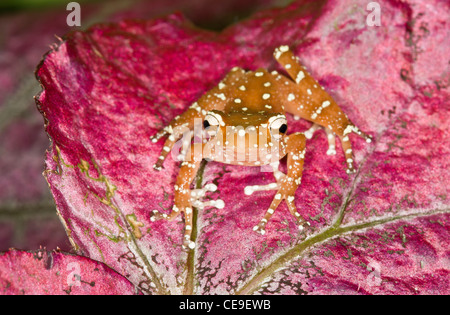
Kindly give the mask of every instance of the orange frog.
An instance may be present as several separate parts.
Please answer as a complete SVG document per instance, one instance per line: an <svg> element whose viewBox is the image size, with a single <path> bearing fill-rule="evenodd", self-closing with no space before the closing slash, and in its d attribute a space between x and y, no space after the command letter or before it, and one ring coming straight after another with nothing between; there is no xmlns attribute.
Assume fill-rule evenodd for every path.
<svg viewBox="0 0 450 315"><path fill-rule="evenodd" d="M260 190L277 190L273 200L265 215L253 229L257 232L265 234L265 226L280 203L284 200L301 229L305 222L297 210L295 204L295 193L301 182L306 138L311 138L314 131L322 126L327 133L329 145L328 155L335 155L335 134L340 138L347 162L347 174L355 171L351 145L348 135L353 132L365 138L367 142L371 142L371 137L360 131L347 117L328 93L313 79L287 46L280 46L274 50L274 57L289 74L289 78L274 71L270 73L263 69L248 71L234 67L218 85L206 93L181 115L174 118L169 125L152 137L154 143L164 136L168 136L154 169L161 170L164 160L179 140L184 144L178 159L183 161L175 184L174 205L170 214L164 214L154 209L150 220L154 221L159 219L172 220L182 212L185 216L184 249L193 249L196 245L191 239L193 217L192 206L201 208L206 205L224 208L224 202L219 200L203 203L198 200L204 196L206 191L214 191L217 187L213 184L208 184L202 189L191 190L190 186L203 158L233 165L260 166L266 165L273 168L276 183L257 186L247 186L244 192L248 195ZM287 135L286 111L314 123L310 129L304 132L298 132ZM192 141L197 119L203 124L201 141ZM279 160L287 155L287 175L278 170ZM183 136L179 130L185 130Z"/></svg>

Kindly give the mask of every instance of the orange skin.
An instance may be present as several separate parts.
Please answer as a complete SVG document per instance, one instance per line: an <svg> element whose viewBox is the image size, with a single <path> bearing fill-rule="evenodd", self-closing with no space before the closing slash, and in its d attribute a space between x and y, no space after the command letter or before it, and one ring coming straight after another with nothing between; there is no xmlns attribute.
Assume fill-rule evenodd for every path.
<svg viewBox="0 0 450 315"><path fill-rule="evenodd" d="M204 195L204 191L191 192L190 186L203 158L229 164L252 166L272 165L277 182L269 185L246 187L245 193L249 195L255 191L272 189L277 191L269 209L253 230L265 234L265 226L280 203L285 200L291 213L296 219L300 228L305 222L295 207L295 192L301 181L306 141L319 126L323 127L328 134L329 146L328 155L335 154L335 134L340 138L347 162L347 173L354 172L353 156L348 134L353 132L365 138L367 142L371 142L371 137L363 133L351 122L328 93L313 79L287 46L281 46L274 51L274 57L289 74L289 78L274 71L270 73L263 69L247 72L240 68L233 68L219 84L204 95L181 115L174 118L169 125L152 137L154 143L164 136L168 136L161 154L154 168L159 171L165 159L181 136L177 130L194 130L194 120L204 121L204 129L208 134L207 139L199 143L191 143L192 133L185 133L184 140L186 150L181 152L182 163L175 185L174 206L169 216L153 210L152 220L164 219L173 221L182 211L185 216L185 229L183 249L194 248L195 244L191 239L192 224L193 216L192 211L193 203L198 204L198 197ZM285 117L286 111L314 123L311 129L303 133L298 132L286 135L287 123ZM287 174L278 171L278 161L287 155ZM212 206L223 207L223 202L219 201ZM210 192L216 187L209 187Z"/></svg>

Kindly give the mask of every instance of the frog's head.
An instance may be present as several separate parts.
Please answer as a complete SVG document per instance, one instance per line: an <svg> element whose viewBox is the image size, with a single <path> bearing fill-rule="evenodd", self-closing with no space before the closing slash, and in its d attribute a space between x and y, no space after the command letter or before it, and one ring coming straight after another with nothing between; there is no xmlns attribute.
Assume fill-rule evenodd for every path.
<svg viewBox="0 0 450 315"><path fill-rule="evenodd" d="M203 123L209 141L214 145L224 148L228 155L241 153L245 155L247 160L251 159L252 152L259 151L259 157L252 157L265 165L267 161L266 157L272 157L274 152L278 153L284 151L279 148L284 146L284 140L287 130L287 121L284 114L264 111L253 112L247 111L233 111L226 113L216 110L206 113Z"/></svg>

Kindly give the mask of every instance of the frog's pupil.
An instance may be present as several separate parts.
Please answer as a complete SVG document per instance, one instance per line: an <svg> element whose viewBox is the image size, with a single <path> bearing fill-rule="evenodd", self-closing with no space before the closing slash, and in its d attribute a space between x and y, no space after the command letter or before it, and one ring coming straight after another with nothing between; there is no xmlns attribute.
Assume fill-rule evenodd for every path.
<svg viewBox="0 0 450 315"><path fill-rule="evenodd" d="M204 128L208 128L210 125L210 123L206 120L204 120L203 124Z"/></svg>
<svg viewBox="0 0 450 315"><path fill-rule="evenodd" d="M281 133L285 133L287 130L287 124L282 124L280 128L279 127L279 132Z"/></svg>

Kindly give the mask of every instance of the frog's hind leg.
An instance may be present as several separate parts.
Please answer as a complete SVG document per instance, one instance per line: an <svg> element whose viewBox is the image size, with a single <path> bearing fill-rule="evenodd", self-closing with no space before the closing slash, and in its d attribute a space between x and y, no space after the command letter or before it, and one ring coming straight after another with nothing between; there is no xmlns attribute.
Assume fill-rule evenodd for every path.
<svg viewBox="0 0 450 315"><path fill-rule="evenodd" d="M265 234L265 227L272 216L275 210L284 199L290 212L296 219L300 229L302 229L305 222L297 210L295 203L295 199L294 195L297 188L301 181L305 151L305 147L306 137L301 133L290 134L286 141L287 145L288 158L287 163L288 171L287 175L278 170L278 163L271 164L274 170L274 175L277 181L278 182L265 185L247 186L245 189L245 193L250 196L254 191L269 190L277 190L277 191L271 204L263 217L253 230L261 234Z"/></svg>
<svg viewBox="0 0 450 315"><path fill-rule="evenodd" d="M260 191L275 190L279 190L281 186L281 181L286 175L278 169L279 165L279 161L269 164L272 168L273 172L276 182L264 185L254 185L245 187L244 192L247 195L251 195L255 192ZM270 219L276 208L281 200L275 199L276 204L272 203L268 210L266 212L264 216L260 221L253 229L255 231L263 235L265 234L265 226Z"/></svg>
<svg viewBox="0 0 450 315"><path fill-rule="evenodd" d="M335 146L334 133L340 138L346 158L347 166L347 173L352 173L355 171L354 166L353 156L349 139L348 134L353 132L364 138L367 142L371 142L372 138L361 131L355 126L341 109L335 101L313 77L308 72L298 59L287 46L281 46L275 49L274 54L275 59L284 67L294 82L287 84L283 92L286 99L285 108L287 112L305 119L314 123L313 127L304 134L308 137L320 126L325 128L329 142L329 146L327 154L333 155L335 151Z"/></svg>

